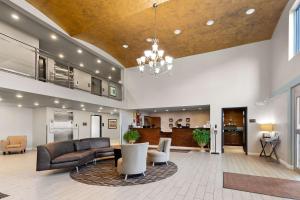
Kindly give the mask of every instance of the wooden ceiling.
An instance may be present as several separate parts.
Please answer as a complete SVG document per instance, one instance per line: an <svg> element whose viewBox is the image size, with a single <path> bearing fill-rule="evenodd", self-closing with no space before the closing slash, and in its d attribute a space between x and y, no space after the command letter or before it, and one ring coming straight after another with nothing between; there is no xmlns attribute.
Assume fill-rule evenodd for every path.
<svg viewBox="0 0 300 200"><path fill-rule="evenodd" d="M160 47L165 50L166 54L170 55L176 58L213 51L259 41L270 39L282 12L288 0L158 0L159 6L157 12L158 37L160 41ZM131 67L136 66L136 58L142 56L144 50L149 49L151 44L146 42L146 38L153 37L154 13L152 6L154 0L59 0L26 0L28 1L60 26L73 37L84 40L106 51L121 62L126 67ZM252 15L246 15L245 11L250 8L255 8L256 12ZM206 22L210 19L216 20L214 26L206 26ZM174 35L174 29L182 29L181 35ZM130 48L124 49L121 45L128 44Z"/></svg>

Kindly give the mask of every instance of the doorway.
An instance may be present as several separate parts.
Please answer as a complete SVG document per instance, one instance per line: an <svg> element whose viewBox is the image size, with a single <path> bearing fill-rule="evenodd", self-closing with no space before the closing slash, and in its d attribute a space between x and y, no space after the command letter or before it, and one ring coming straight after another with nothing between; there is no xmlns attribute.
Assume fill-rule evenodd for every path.
<svg viewBox="0 0 300 200"><path fill-rule="evenodd" d="M237 108L223 108L222 111L222 153L244 153L247 155L248 151L247 150L247 107L239 107Z"/></svg>
<svg viewBox="0 0 300 200"><path fill-rule="evenodd" d="M292 115L293 117L292 124L294 135L295 141L293 149L294 149L294 166L297 171L300 171L300 85L298 85L293 88L292 89Z"/></svg>
<svg viewBox="0 0 300 200"><path fill-rule="evenodd" d="M102 137L102 117L99 115L91 115L91 138L97 138Z"/></svg>

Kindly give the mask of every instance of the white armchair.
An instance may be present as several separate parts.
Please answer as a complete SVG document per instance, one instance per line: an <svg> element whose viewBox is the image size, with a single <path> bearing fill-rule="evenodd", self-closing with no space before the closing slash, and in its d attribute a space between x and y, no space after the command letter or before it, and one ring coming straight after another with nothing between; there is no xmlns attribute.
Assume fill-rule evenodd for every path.
<svg viewBox="0 0 300 200"><path fill-rule="evenodd" d="M128 175L141 174L145 175L147 159L147 152L149 143L139 143L135 144L129 144L123 145L121 146L122 158L118 159L117 170L119 174L121 174L125 175L125 180L127 180Z"/></svg>
<svg viewBox="0 0 300 200"><path fill-rule="evenodd" d="M148 157L149 161L153 163L153 167L155 164L156 163L160 163L164 162L168 165L169 158L170 156L171 138L160 138L159 144L157 150L149 150L148 153Z"/></svg>

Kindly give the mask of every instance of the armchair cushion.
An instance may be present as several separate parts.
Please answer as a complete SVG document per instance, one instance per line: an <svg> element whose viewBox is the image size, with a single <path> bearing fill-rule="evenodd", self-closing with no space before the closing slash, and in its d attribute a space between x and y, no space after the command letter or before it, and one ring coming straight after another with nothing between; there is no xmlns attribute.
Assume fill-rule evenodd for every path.
<svg viewBox="0 0 300 200"><path fill-rule="evenodd" d="M21 147L21 144L9 144L5 147L8 148L17 148Z"/></svg>

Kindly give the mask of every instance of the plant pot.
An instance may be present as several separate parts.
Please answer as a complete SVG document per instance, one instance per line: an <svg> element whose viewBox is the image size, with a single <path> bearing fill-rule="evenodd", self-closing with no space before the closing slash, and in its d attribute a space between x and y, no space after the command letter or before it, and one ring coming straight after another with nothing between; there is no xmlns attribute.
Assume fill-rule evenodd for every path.
<svg viewBox="0 0 300 200"><path fill-rule="evenodd" d="M137 141L133 140L129 140L128 144L129 142L129 144L133 144Z"/></svg>
<svg viewBox="0 0 300 200"><path fill-rule="evenodd" d="M200 143L198 144L200 148L200 152L206 152L204 147L205 147L206 144L204 143Z"/></svg>

